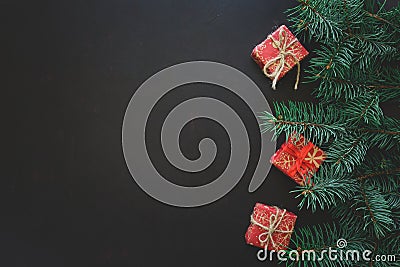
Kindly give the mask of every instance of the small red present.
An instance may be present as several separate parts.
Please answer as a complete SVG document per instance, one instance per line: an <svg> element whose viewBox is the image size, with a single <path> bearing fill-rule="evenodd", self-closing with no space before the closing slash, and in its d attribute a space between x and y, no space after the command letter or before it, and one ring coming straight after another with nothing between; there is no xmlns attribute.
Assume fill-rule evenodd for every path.
<svg viewBox="0 0 400 267"><path fill-rule="evenodd" d="M252 57L263 70L264 74L272 80L273 79L272 88L276 90L276 82L280 79L291 69L297 64L297 76L294 89L297 89L300 73L300 61L309 54L309 53L285 25L281 25L276 31L271 34L261 43L254 48L251 55Z"/></svg>
<svg viewBox="0 0 400 267"><path fill-rule="evenodd" d="M292 134L287 142L283 144L271 158L270 162L300 185L308 184L310 183L310 179L319 168L322 163L326 158L326 154L318 147L304 138L304 136L297 134Z"/></svg>
<svg viewBox="0 0 400 267"><path fill-rule="evenodd" d="M294 213L288 211L274 206L268 206L257 202L250 218L251 223L245 235L246 243L255 246L262 248L266 248L269 250L275 250L275 251L287 249L290 242L291 234L292 234L297 217Z"/></svg>

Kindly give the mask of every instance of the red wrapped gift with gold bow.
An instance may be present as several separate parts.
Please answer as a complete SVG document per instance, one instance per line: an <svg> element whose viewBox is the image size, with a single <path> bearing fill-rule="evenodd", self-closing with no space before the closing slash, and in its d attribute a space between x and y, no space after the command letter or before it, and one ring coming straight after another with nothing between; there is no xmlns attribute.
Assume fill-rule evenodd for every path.
<svg viewBox="0 0 400 267"><path fill-rule="evenodd" d="M287 142L283 144L279 150L272 156L270 162L300 185L304 185L306 180L310 184L310 178L319 168L322 163L326 158L326 154L318 147L304 138L304 136L297 134L292 134Z"/></svg>
<svg viewBox="0 0 400 267"><path fill-rule="evenodd" d="M246 232L245 237L246 243L251 245L270 250L284 250L288 248L291 236L297 217L295 214L280 208L273 206L268 206L257 202L250 218L251 223Z"/></svg>
<svg viewBox="0 0 400 267"><path fill-rule="evenodd" d="M272 88L276 90L276 82L280 79L297 64L297 75L294 89L297 89L300 76L300 61L309 54L309 53L285 25L281 25L276 31L271 34L262 42L254 48L251 54L252 57L263 70L264 74L272 80Z"/></svg>

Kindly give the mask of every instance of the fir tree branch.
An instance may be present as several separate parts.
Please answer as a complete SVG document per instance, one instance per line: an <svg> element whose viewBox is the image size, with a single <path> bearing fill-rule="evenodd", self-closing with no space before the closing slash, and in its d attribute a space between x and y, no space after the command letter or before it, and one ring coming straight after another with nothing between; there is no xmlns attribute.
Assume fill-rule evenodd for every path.
<svg viewBox="0 0 400 267"><path fill-rule="evenodd" d="M335 77L339 77L344 79L351 66L351 62L353 61L353 52L352 45L349 41L348 37L342 37L337 43L333 43L328 45L322 45L321 48L316 50L315 52L317 56L311 59L309 68L305 71L312 75L307 78L312 81L318 79L322 76Z"/></svg>
<svg viewBox="0 0 400 267"><path fill-rule="evenodd" d="M371 221L372 221L375 225L377 221L376 220L373 212L372 211L371 207L369 203L369 201L366 195L365 190L364 183L362 183L361 186L361 192L367 211L369 212Z"/></svg>
<svg viewBox="0 0 400 267"><path fill-rule="evenodd" d="M340 155L334 164L339 164L343 161L344 161L347 156L353 153L353 152L360 143L363 138L363 136L359 136L355 141L351 143L350 147L344 151L344 153Z"/></svg>
<svg viewBox="0 0 400 267"><path fill-rule="evenodd" d="M369 143L381 149L385 149L387 150L395 147L399 149L400 147L400 121L393 118L387 117L383 117L381 126L374 126L372 125L367 127L363 127L357 130L358 132L366 134Z"/></svg>
<svg viewBox="0 0 400 267"><path fill-rule="evenodd" d="M400 131L391 131L380 129L361 128L358 129L358 130L365 133L379 133L387 135L400 135Z"/></svg>
<svg viewBox="0 0 400 267"><path fill-rule="evenodd" d="M383 112L379 105L379 96L375 93L367 93L362 96L355 98L351 101L349 101L343 105L342 110L343 108L343 113L347 118L347 124L358 127L361 123L365 123L367 125L372 125L378 128L381 124L383 116Z"/></svg>
<svg viewBox="0 0 400 267"><path fill-rule="evenodd" d="M340 112L332 107L324 107L320 104L314 104L302 102L294 102L288 101L288 104L274 102L275 116L268 112L264 112L259 116L261 132L274 131L275 138L284 132L287 138L294 132L304 135L306 139L310 140L316 144L320 144L328 142L332 139L335 139L345 133L344 123Z"/></svg>
<svg viewBox="0 0 400 267"><path fill-rule="evenodd" d="M374 247L374 249L372 251L372 255L373 257L376 256L376 251L377 253L378 246L377 242L375 242ZM369 264L370 267L374 266L373 265L373 261L371 260Z"/></svg>
<svg viewBox="0 0 400 267"><path fill-rule="evenodd" d="M366 87L367 87L374 90L385 89L400 89L400 85L396 86L386 85L366 85Z"/></svg>
<svg viewBox="0 0 400 267"><path fill-rule="evenodd" d="M351 173L357 165L358 166L364 160L367 150L371 147L368 143L365 135L356 135L350 134L346 136L333 142L331 146L329 146L326 152L328 156L326 160L328 162L333 163L333 167L336 168L336 172L340 173L344 171Z"/></svg>
<svg viewBox="0 0 400 267"><path fill-rule="evenodd" d="M340 254L340 250L354 250L363 251L367 249L372 250L372 242L368 241L366 234L360 229L356 227L351 227L345 224L338 226L335 224L330 225L328 224L322 224L324 225L308 226L296 229L292 237L292 242L296 248L292 249L289 249L285 255L287 257L286 266L335 266L338 262L340 266L352 266L353 264L350 260L346 260L333 262L327 257L321 257L321 254L325 252L330 248L337 250ZM299 259L299 261L291 261L288 256L291 250L296 250L299 254L312 252L319 260L308 259L307 257ZM347 242L347 246L343 248L338 247L337 241L344 238Z"/></svg>
<svg viewBox="0 0 400 267"><path fill-rule="evenodd" d="M301 0L299 1L303 6L302 10L303 9L305 8L303 7L306 7L308 8L312 11L319 17L326 22L327 22L327 18L326 18L319 12L313 7L309 4L309 0Z"/></svg>
<svg viewBox="0 0 400 267"><path fill-rule="evenodd" d="M345 75L343 78L330 75L322 75L320 78L320 83L318 87L314 92L315 96L327 103L333 102L333 100L343 100L347 101L364 95L373 93L379 95L379 101L382 102L400 97L400 71L396 69L385 67L377 67L371 68L367 71L362 71L357 67L353 66Z"/></svg>
<svg viewBox="0 0 400 267"><path fill-rule="evenodd" d="M379 176L384 175L390 175L400 173L400 167L393 169L388 169L373 173L369 173L364 175L361 175L356 178L359 180L363 180Z"/></svg>
<svg viewBox="0 0 400 267"><path fill-rule="evenodd" d="M297 193L296 198L302 198L298 206L300 210L302 207L311 208L312 212L315 212L318 208L322 210L338 204L347 200L353 196L358 189L358 182L346 173L338 175L332 167L324 164L318 172L308 181L302 186L297 186L297 188L290 193Z"/></svg>
<svg viewBox="0 0 400 267"><path fill-rule="evenodd" d="M352 200L332 207L330 211L333 217L338 219L343 223L345 222L351 225L362 227L371 237L382 238L387 234L394 230L395 225L392 217L393 215L388 202L383 194L372 187L365 184L365 186L360 185L360 190L352 199Z"/></svg>
<svg viewBox="0 0 400 267"><path fill-rule="evenodd" d="M352 34L351 24L350 24L349 20L348 16L349 18L349 11L347 5L347 0L343 0L344 13L346 14L344 19L347 27L346 31L348 34Z"/></svg>
<svg viewBox="0 0 400 267"><path fill-rule="evenodd" d="M329 80L342 84L346 84L350 85L354 87L363 87L374 90L387 89L400 89L400 85L395 85L375 84L370 84L363 82L346 79L342 79L337 77L332 77L325 75L321 76L322 77L320 78L324 80Z"/></svg>
<svg viewBox="0 0 400 267"><path fill-rule="evenodd" d="M383 18L376 14L371 13L367 11L365 13L370 17L375 19L381 22L383 22L391 26L394 30L399 31L400 27L400 25L397 25Z"/></svg>
<svg viewBox="0 0 400 267"><path fill-rule="evenodd" d="M393 267L398 266L398 262L400 261L400 232L399 230L395 230L383 238L375 241L374 248L375 246L375 252L373 253L371 258L372 258L376 255L395 255L395 261L372 261L370 262L370 266L384 267Z"/></svg>
<svg viewBox="0 0 400 267"><path fill-rule="evenodd" d="M345 171L338 173L330 164L324 163L316 174L302 186L299 186L290 193L297 193L296 198L302 198L299 204L300 209L304 207L311 208L313 212L317 209L324 210L348 201L352 201L352 197L360 192L360 186L362 182L374 190L383 194L391 207L400 206L399 190L400 184L400 157L391 155L392 156L379 155L367 158L351 175ZM348 208L352 210L353 216L363 218L357 211L357 206L352 206Z"/></svg>
<svg viewBox="0 0 400 267"><path fill-rule="evenodd" d="M400 60L400 4L390 10L385 10L385 1L344 0L340 1L322 0L298 0L299 5L289 10L290 14L289 20L295 24L297 32L303 32L304 36L319 42L319 48L313 52L317 55L310 60L310 65L307 70L309 81L320 81L314 93L323 102L316 110L314 105L293 104L280 106L276 112L276 117L270 114L263 119L265 129L272 130L278 135L285 132L287 136L294 132L301 133L325 150L328 157L320 169L312 178L312 182L298 187L293 191L300 199L299 208L306 207L312 210L329 208L332 214L340 222L341 227L350 226L349 233L363 233L363 243L376 245L370 247L376 255L390 251L393 247L400 248L400 240L392 237L393 233L400 232L400 160L393 148L400 151L400 120L384 116L381 106L383 102L394 99L400 99L400 71L398 67ZM339 232L331 228L328 235L324 235L324 229L309 229L300 237L296 235L293 239L299 251L310 249L317 251L335 243L331 238ZM320 266L339 266L354 265L354 263L332 262L307 262L303 265ZM386 156L372 156L376 148L395 152ZM374 262L362 262L354 266L390 266ZM329 119L323 119L327 110L330 115ZM342 234L341 238L351 239ZM298 261L292 265L302 265Z"/></svg>
<svg viewBox="0 0 400 267"><path fill-rule="evenodd" d="M301 31L305 31L310 33L310 37L313 36L319 41L323 41L329 39L338 40L342 34L341 24L337 23L335 17L337 14L331 12L335 5L328 1L320 0L297 0L300 4L293 8L288 10L289 16L289 20L295 23L297 32Z"/></svg>

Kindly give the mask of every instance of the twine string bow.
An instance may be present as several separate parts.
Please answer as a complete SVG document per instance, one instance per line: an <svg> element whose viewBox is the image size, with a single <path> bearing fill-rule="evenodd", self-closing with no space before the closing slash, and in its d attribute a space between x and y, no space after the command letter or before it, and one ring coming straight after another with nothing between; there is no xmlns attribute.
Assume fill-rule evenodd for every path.
<svg viewBox="0 0 400 267"><path fill-rule="evenodd" d="M292 56L297 66L297 73L296 82L294 88L296 91L298 86L300 75L300 64L298 59L294 53L288 50L297 42L297 39L295 38L288 43L288 39L286 31L282 27L279 32L279 40L276 40L271 34L269 37L272 41L273 45L280 51L277 56L271 59L264 65L263 70L264 73L268 78L273 79L272 87L275 91L277 81L286 64L289 68L290 67L286 60L286 56ZM269 67L276 63L277 62L276 67L272 73L269 73L268 70Z"/></svg>
<svg viewBox="0 0 400 267"><path fill-rule="evenodd" d="M293 176L297 173L301 174L303 176L305 175L316 166L314 162L310 157L309 153L314 147L314 145L310 142L308 142L304 147L300 149L298 148L293 144L289 142L285 148L285 152L286 152L294 157L295 157L295 164L292 165L287 172L288 175Z"/></svg>
<svg viewBox="0 0 400 267"><path fill-rule="evenodd" d="M256 225L265 230L265 232L260 234L258 238L260 242L265 244L266 249L271 241L272 246L276 248L275 240L274 242L273 235L275 232L280 233L292 233L292 231L288 230L286 230L278 229L286 213L286 209L285 208L281 214L279 214L279 208L275 207L276 211L276 213L275 214L271 214L269 220L269 225L267 226L264 225L254 219L253 214L250 217L250 221L255 225Z"/></svg>

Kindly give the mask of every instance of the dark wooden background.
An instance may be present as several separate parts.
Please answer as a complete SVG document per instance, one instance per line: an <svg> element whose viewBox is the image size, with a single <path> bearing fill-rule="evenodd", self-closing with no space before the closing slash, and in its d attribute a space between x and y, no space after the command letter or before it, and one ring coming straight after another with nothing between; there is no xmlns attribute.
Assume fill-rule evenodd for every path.
<svg viewBox="0 0 400 267"><path fill-rule="evenodd" d="M287 23L284 11L294 5L294 1L252 0L239 1L0 1L1 43L2 132L4 136L2 147L0 241L0 266L231 266L274 266L272 263L258 262L256 255L258 249L245 244L244 236L253 206L257 201L284 207L298 214L297 228L330 220L324 213L313 214L308 210L298 211L297 201L290 192L296 184L273 167L261 189L251 194L246 191L257 160L257 153L253 153L249 168L241 182L225 198L206 206L189 209L167 206L146 195L132 179L124 162L121 145L121 127L126 106L137 88L150 76L163 68L182 62L197 60L215 61L230 65L244 72L255 81L269 100L301 100L314 101L310 86L303 84L297 92L292 89L295 73L291 72L279 83L277 91L272 91L270 83L250 57L251 49L279 25ZM205 135L215 139L220 154L211 171L192 178L192 183L204 183L215 178L225 165L228 158L229 143L223 130L217 125L207 120L200 120L189 125L194 131L183 130L182 147L188 157L195 157L198 152L192 140ZM224 91L213 85L193 84L179 88L158 105L159 112L166 112L186 96L199 94L223 97ZM256 121L239 100L227 95L226 100L241 116L246 123L256 126ZM161 121L153 118L154 131L150 131L149 138L160 138L156 128ZM258 132L250 133L252 148L259 146ZM167 167L158 150L155 154L155 163L160 158L160 172ZM169 178L184 183L188 181L175 176L168 171Z"/></svg>

